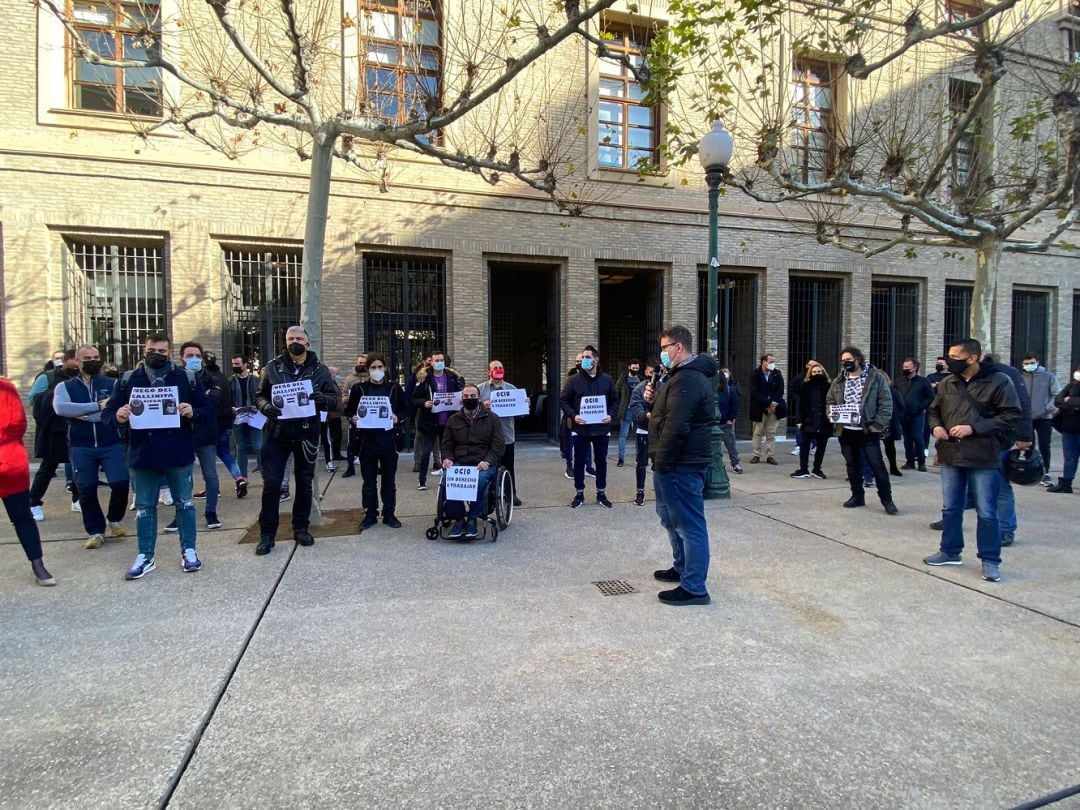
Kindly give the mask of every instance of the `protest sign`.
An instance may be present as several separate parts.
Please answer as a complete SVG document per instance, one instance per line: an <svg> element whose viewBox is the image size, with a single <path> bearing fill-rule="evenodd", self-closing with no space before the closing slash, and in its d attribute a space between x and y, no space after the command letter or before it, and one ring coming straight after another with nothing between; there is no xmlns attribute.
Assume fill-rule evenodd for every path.
<svg viewBox="0 0 1080 810"><path fill-rule="evenodd" d="M234 423L236 426L247 425L254 429L262 429L267 420L265 416L258 411L254 406L246 406L237 409Z"/></svg>
<svg viewBox="0 0 1080 810"><path fill-rule="evenodd" d="M461 404L461 392L434 396L432 409L433 413L448 412L460 410Z"/></svg>
<svg viewBox="0 0 1080 810"><path fill-rule="evenodd" d="M604 419L608 417L607 409L606 396L585 396L580 400L579 411L579 416L583 419L586 424L597 424L602 423Z"/></svg>
<svg viewBox="0 0 1080 810"><path fill-rule="evenodd" d="M271 385L271 403L282 412L279 418L283 420L297 419L315 416L317 407L311 397L312 391L312 382L306 379L293 382Z"/></svg>
<svg viewBox="0 0 1080 810"><path fill-rule="evenodd" d="M391 407L389 396L361 396L357 407L355 427L359 429L376 429L391 430L393 426Z"/></svg>
<svg viewBox="0 0 1080 810"><path fill-rule="evenodd" d="M479 479L479 469L475 466L452 466L444 471L445 496L447 500L465 501L476 502Z"/></svg>
<svg viewBox="0 0 1080 810"><path fill-rule="evenodd" d="M507 417L526 416L529 414L526 393L524 389L505 389L490 388L491 412L500 417Z"/></svg>
<svg viewBox="0 0 1080 810"><path fill-rule="evenodd" d="M860 415L861 409L860 405L856 404L844 404L830 406L830 418L835 423L843 425L858 425L861 421Z"/></svg>
<svg viewBox="0 0 1080 810"><path fill-rule="evenodd" d="M176 386L133 387L128 404L130 408L130 427L135 430L179 428L180 423L178 390Z"/></svg>

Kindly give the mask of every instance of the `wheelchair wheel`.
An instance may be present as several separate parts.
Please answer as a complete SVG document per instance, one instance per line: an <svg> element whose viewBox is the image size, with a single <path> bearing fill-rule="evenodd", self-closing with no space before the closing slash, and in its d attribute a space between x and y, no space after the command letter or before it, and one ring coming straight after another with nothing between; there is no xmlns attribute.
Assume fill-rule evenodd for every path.
<svg viewBox="0 0 1080 810"><path fill-rule="evenodd" d="M432 540L438 539L439 535L439 529L435 526L431 526L426 531L426 535L427 539Z"/></svg>
<svg viewBox="0 0 1080 810"><path fill-rule="evenodd" d="M494 508L498 529L505 529L510 525L513 515L513 482L512 477L506 468L500 468L494 484Z"/></svg>

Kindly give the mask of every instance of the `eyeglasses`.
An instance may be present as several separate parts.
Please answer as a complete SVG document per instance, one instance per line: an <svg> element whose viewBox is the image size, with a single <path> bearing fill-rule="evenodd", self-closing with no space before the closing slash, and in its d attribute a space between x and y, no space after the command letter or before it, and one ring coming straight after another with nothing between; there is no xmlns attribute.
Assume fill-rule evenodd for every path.
<svg viewBox="0 0 1080 810"><path fill-rule="evenodd" d="M660 347L662 351L666 351L670 348L681 344L675 343L663 344L662 343Z"/></svg>

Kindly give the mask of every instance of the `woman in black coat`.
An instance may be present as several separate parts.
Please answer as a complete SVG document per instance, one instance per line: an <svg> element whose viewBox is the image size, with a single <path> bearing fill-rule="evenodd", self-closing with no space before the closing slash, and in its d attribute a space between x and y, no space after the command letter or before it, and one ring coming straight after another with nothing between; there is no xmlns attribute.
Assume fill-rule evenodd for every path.
<svg viewBox="0 0 1080 810"><path fill-rule="evenodd" d="M823 480L827 477L820 468L829 438L833 433L833 427L827 416L826 396L830 386L830 379L824 367L812 359L807 365L807 370L799 387L798 407L796 415L798 428L804 435L804 439L800 446L800 467L790 477L804 479L814 477ZM816 446L812 471L808 470L809 456L812 442Z"/></svg>

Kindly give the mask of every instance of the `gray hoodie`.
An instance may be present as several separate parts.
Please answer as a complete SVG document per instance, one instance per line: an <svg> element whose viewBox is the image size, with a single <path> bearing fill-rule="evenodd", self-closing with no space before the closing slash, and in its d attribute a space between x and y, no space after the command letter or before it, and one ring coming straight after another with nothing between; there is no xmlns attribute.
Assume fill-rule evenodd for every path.
<svg viewBox="0 0 1080 810"><path fill-rule="evenodd" d="M1022 371L1022 375L1031 400L1032 420L1051 420L1058 410L1054 405L1054 398L1061 391L1061 386L1055 375L1050 372L1042 365L1038 365L1034 372Z"/></svg>

